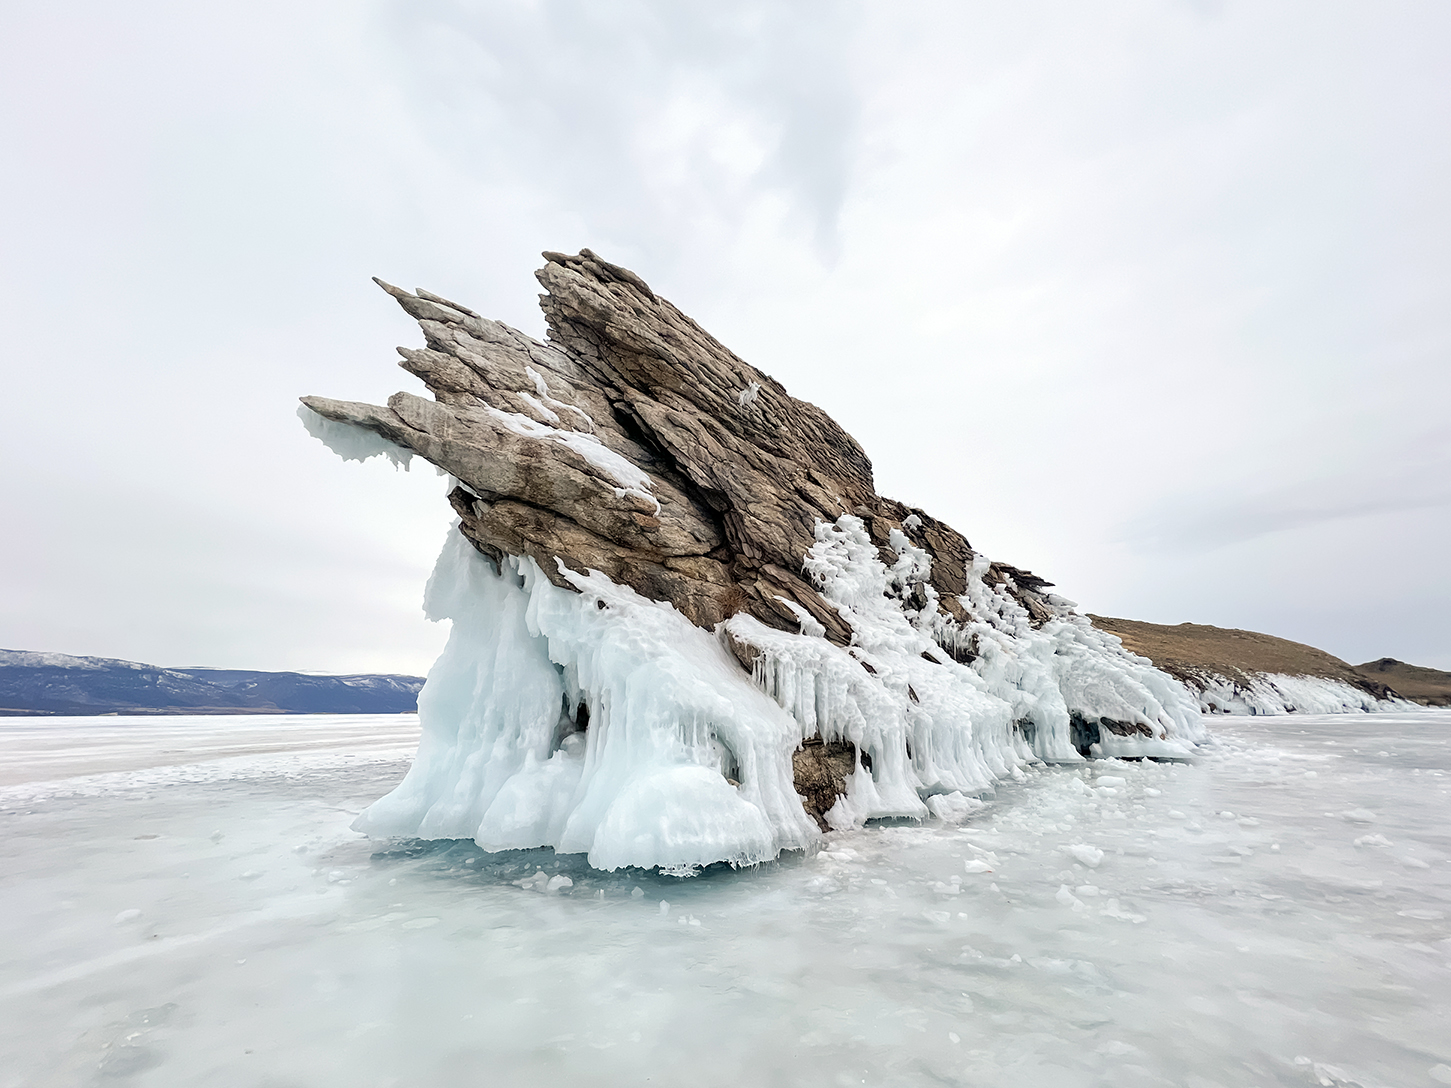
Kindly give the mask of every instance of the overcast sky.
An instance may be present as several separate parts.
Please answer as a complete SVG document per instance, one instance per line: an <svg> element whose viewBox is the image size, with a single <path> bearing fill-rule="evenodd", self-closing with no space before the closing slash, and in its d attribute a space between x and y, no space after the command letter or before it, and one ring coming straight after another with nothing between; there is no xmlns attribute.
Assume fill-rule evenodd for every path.
<svg viewBox="0 0 1451 1088"><path fill-rule="evenodd" d="M368 277L428 288L542 337L533 274L540 250L590 248L635 270L742 356L834 415L873 456L880 492L925 507L963 531L981 552L1038 571L1090 612L1256 629L1310 643L1356 663L1384 655L1451 669L1451 4L1436 2L770 3L277 0L132 3L7 0L0 4L0 288L4 426L0 430L0 645L179 665L424 672L447 633L421 619L422 587L451 516L433 471L342 462L306 435L293 413L299 394L375 400L420 384L395 366L394 344L420 345L421 334Z"/></svg>

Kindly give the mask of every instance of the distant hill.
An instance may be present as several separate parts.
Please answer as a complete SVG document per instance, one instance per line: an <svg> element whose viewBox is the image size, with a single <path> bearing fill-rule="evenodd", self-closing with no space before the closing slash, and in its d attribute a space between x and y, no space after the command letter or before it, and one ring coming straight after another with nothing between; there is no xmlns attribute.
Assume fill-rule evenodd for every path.
<svg viewBox="0 0 1451 1088"><path fill-rule="evenodd" d="M415 711L423 677L365 674L330 676L297 673L197 668L165 668L124 660L0 649L0 715L323 713L402 713Z"/></svg>
<svg viewBox="0 0 1451 1088"><path fill-rule="evenodd" d="M1365 673L1326 652L1310 646L1256 632L1187 623L1167 625L1091 615L1092 624L1119 637L1127 649L1150 659L1156 666L1186 684L1199 698L1203 711L1225 713L1274 714L1297 711L1315 713L1374 709L1384 700L1407 696L1387 677Z"/></svg>
<svg viewBox="0 0 1451 1088"><path fill-rule="evenodd" d="M1354 667L1357 672L1393 687L1398 694L1409 700L1429 706L1451 706L1451 673L1424 667L1410 665L1392 658L1384 658Z"/></svg>

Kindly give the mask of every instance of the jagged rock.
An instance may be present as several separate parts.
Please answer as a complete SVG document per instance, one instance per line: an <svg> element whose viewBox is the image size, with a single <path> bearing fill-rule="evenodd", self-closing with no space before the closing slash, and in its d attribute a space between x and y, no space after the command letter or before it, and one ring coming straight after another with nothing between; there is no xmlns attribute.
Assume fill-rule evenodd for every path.
<svg viewBox="0 0 1451 1088"><path fill-rule="evenodd" d="M422 327L425 349L399 348L403 367L424 380L435 400L398 392L385 407L307 396L302 403L329 420L362 426L441 467L460 482L450 497L464 533L486 555L530 555L559 587L570 586L555 560L578 572L593 568L653 599L667 601L703 628L743 611L775 629L795 631L814 622L839 646L851 640L848 627L800 570L817 524L850 512L862 518L889 566L897 557L887 549L894 529L933 557L930 580L944 614L961 621L966 568L975 553L964 536L924 512L876 494L870 460L856 441L817 406L790 396L778 382L738 358L637 276L585 250L574 256L550 252L538 274L551 342L544 344L425 290L412 293L377 280ZM1051 614L1039 592L1050 584L1022 570L994 563L984 580L1008 588L1039 624ZM945 646L959 657L971 648Z"/></svg>
<svg viewBox="0 0 1451 1088"><path fill-rule="evenodd" d="M539 275L550 336L544 344L438 295L381 284L422 327L424 348L399 348L404 367L424 380L434 399L397 393L385 407L306 396L301 414L309 429L343 457L420 455L455 478L449 497L462 533L447 540L424 600L430 617L453 620L453 634L419 701L425 740L405 782L361 814L354 828L374 835L469 836L487 850L553 845L605 868L753 863L810 844L820 829L859 826L873 818L918 818L960 804L1027 761L1076 761L1088 755L1185 759L1204 734L1188 691L1093 627L1036 575L979 557L961 534L923 511L877 495L867 454L833 419L737 357L637 277L585 250L575 257L549 252Z"/></svg>

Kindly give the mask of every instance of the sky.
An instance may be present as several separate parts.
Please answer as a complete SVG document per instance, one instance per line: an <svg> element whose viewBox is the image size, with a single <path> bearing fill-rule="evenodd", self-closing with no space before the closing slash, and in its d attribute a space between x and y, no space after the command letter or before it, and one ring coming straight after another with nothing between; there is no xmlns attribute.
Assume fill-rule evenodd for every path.
<svg viewBox="0 0 1451 1088"><path fill-rule="evenodd" d="M375 401L421 384L392 364L421 333L369 277L430 289L542 338L534 278L541 250L591 249L634 270L743 357L841 421L874 458L878 490L948 520L984 554L1036 571L1090 613L1254 629L1316 645L1354 663L1385 656L1451 670L1451 78L1451 4L1222 0L919 3L510 0L306 0L193 3L0 0L0 404L0 646L185 666L424 673L447 634L421 616L422 589L452 516L430 466L343 463L305 433L294 413L301 394Z"/></svg>

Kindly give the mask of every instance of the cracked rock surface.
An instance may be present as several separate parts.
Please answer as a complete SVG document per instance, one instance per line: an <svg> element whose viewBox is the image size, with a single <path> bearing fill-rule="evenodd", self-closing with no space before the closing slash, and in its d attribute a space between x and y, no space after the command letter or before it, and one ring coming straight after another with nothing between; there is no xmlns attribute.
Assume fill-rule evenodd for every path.
<svg viewBox="0 0 1451 1088"><path fill-rule="evenodd" d="M434 399L399 392L384 406L309 396L302 403L329 420L365 428L436 465L459 481L449 496L464 535L486 555L530 555L556 584L568 588L558 564L580 571L594 569L652 599L669 602L692 622L706 628L742 611L779 630L796 631L813 620L839 646L850 641L850 629L801 571L818 522L834 522L842 513L860 516L890 566L889 533L896 528L933 557L931 579L944 612L960 622L971 546L961 534L924 512L876 494L870 460L857 441L817 406L789 395L780 383L743 361L633 273L584 250L575 256L548 252L538 277L550 336L545 344L423 289L414 293L377 281L420 325L426 346L400 349L403 367L423 380ZM1024 571L995 563L986 575L989 584L1006 584L1037 623L1051 615L1039 591L1050 584Z"/></svg>

